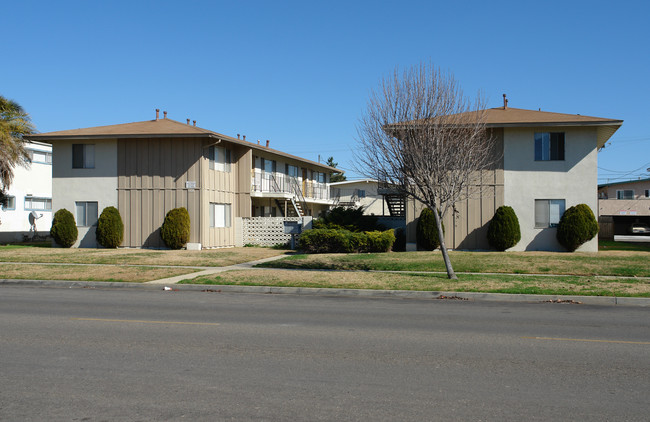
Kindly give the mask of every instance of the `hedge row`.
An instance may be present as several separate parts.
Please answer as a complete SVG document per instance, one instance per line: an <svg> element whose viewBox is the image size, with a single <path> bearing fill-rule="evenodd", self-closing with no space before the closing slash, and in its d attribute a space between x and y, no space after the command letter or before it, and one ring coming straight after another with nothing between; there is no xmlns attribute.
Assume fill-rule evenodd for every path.
<svg viewBox="0 0 650 422"><path fill-rule="evenodd" d="M307 253L331 253L386 252L390 251L395 241L395 236L392 229L384 231L354 232L342 229L313 229L304 231L300 236L299 241L299 249Z"/></svg>

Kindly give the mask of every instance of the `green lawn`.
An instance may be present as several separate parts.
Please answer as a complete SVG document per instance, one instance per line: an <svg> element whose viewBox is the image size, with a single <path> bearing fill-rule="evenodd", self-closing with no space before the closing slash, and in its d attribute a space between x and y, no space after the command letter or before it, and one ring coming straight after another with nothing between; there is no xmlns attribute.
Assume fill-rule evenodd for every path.
<svg viewBox="0 0 650 422"><path fill-rule="evenodd" d="M323 288L432 291L528 294L650 297L650 279L630 278L600 278L580 276L546 276L474 274L459 274L459 280L450 280L443 274L399 272L395 273L356 271L341 271L333 272L298 270L268 269L270 270L238 270L200 277L180 282L186 284L265 286Z"/></svg>
<svg viewBox="0 0 650 422"><path fill-rule="evenodd" d="M474 252L450 251L450 258L455 272L534 274L553 274L590 276L597 275L637 277L650 277L650 254L645 252L627 251L610 251L595 253L514 252ZM407 271L422 271L445 272L445 267L440 251L432 252L412 252L361 254L316 254L312 255L298 254L261 265L270 268L361 270Z"/></svg>

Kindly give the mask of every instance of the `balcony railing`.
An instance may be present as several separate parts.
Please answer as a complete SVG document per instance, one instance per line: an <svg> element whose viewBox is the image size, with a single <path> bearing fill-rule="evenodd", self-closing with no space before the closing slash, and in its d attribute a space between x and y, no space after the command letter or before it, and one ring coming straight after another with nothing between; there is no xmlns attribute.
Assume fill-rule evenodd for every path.
<svg viewBox="0 0 650 422"><path fill-rule="evenodd" d="M302 192L302 196L306 199L314 199L329 200L329 192L326 184L308 180L302 181L302 179L280 173L269 173L256 170L252 170L252 181L251 192L258 192L297 194L295 190Z"/></svg>

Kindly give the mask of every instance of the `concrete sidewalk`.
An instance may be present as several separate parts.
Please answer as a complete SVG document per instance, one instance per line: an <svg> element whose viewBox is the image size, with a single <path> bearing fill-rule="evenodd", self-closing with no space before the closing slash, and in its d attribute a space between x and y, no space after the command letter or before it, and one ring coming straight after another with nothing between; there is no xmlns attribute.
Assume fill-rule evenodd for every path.
<svg viewBox="0 0 650 422"><path fill-rule="evenodd" d="M255 265L266 262L277 260L285 257L285 254L248 262L221 267L215 267L206 269L202 271L162 279L154 280L144 283L145 284L175 284L180 281L185 280L192 279L200 276L214 274L231 270L242 269L252 269Z"/></svg>

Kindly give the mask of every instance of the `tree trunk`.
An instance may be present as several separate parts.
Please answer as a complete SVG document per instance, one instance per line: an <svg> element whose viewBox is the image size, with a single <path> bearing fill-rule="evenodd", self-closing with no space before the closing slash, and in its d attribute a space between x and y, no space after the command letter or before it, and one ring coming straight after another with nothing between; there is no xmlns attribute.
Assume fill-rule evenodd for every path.
<svg viewBox="0 0 650 422"><path fill-rule="evenodd" d="M441 219L438 213L437 207L434 206L432 210L434 215L435 220L438 231L438 235L440 244L440 248L443 258L448 276L449 279L457 280L458 278L453 270L452 266L445 243L444 238L444 234Z"/></svg>

